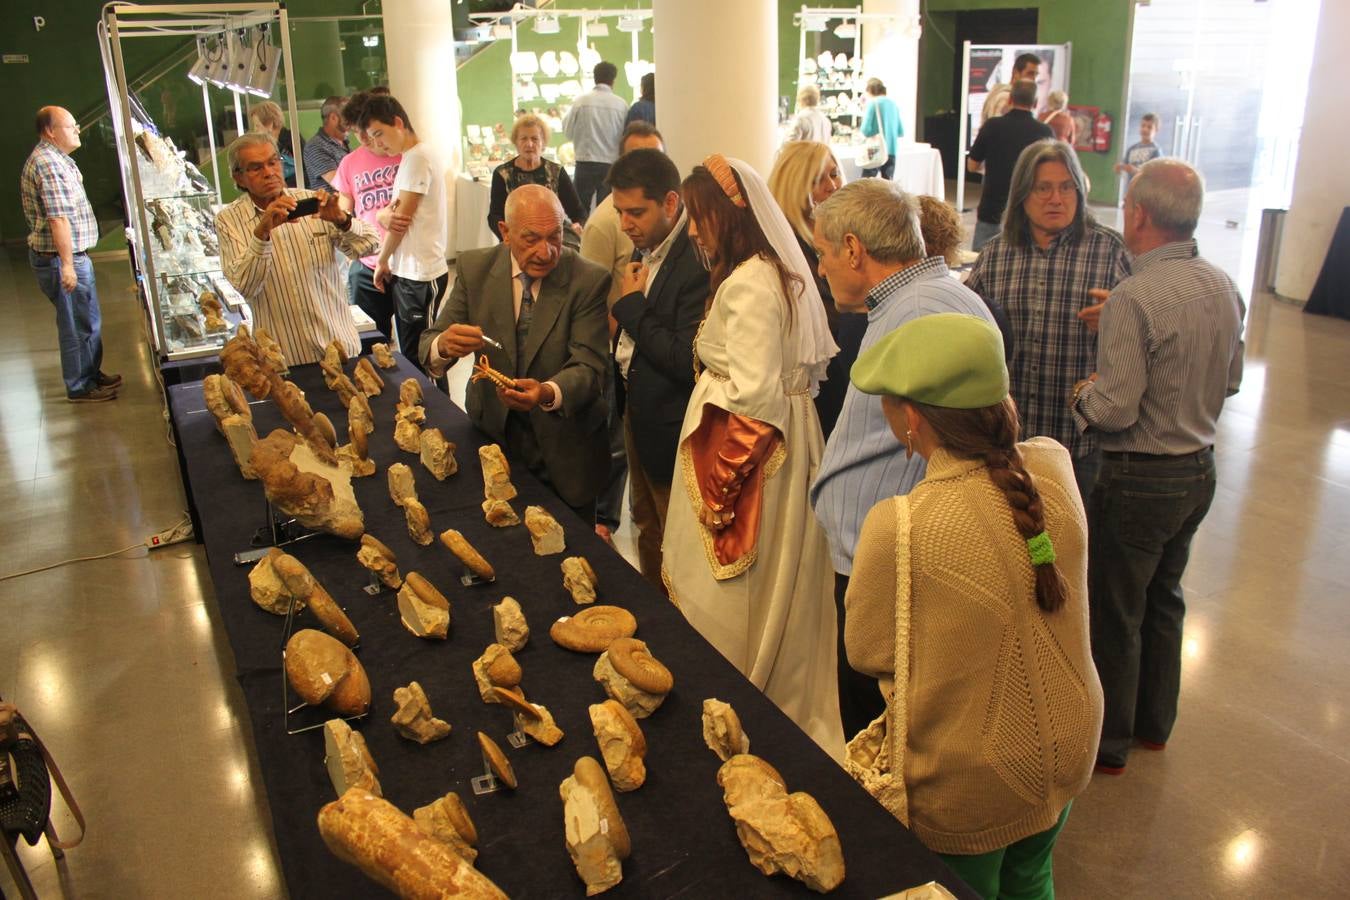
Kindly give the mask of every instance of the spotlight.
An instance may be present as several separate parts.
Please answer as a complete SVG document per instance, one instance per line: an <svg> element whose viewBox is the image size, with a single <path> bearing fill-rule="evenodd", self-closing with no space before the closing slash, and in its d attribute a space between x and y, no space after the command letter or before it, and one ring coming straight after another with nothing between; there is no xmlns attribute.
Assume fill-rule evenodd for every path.
<svg viewBox="0 0 1350 900"><path fill-rule="evenodd" d="M227 88L226 81L230 72L230 60L226 37L224 33L213 36L214 46L208 48L207 67L204 76L208 83L219 88Z"/></svg>
<svg viewBox="0 0 1350 900"><path fill-rule="evenodd" d="M851 39L856 38L858 33L857 25L855 22L847 21L841 24L834 29L834 34L841 39Z"/></svg>
<svg viewBox="0 0 1350 900"><path fill-rule="evenodd" d="M362 41L364 47L371 48L379 47L380 42L380 36L372 26L362 36Z"/></svg>
<svg viewBox="0 0 1350 900"><path fill-rule="evenodd" d="M281 57L281 48L270 44L270 28L266 25L260 25L253 40L248 76L243 89L248 94L269 99L274 91L279 72Z"/></svg>
<svg viewBox="0 0 1350 900"><path fill-rule="evenodd" d="M586 23L586 35L590 38L604 38L609 37L609 27L606 23L598 21L595 21Z"/></svg>
<svg viewBox="0 0 1350 900"><path fill-rule="evenodd" d="M556 16L541 15L536 17L533 26L533 30L538 34L548 35L560 33L560 27L559 22Z"/></svg>
<svg viewBox="0 0 1350 900"><path fill-rule="evenodd" d="M638 33L644 30L643 18L639 15L633 14L627 14L619 17L617 25L618 31L629 33Z"/></svg>
<svg viewBox="0 0 1350 900"><path fill-rule="evenodd" d="M491 27L483 26L478 30L487 32L487 36L480 38L483 40L493 39L494 40L509 40L512 35L512 29L511 25L500 22Z"/></svg>
<svg viewBox="0 0 1350 900"><path fill-rule="evenodd" d="M824 17L808 15L803 18L802 24L805 30L809 32L823 32L827 30L828 26L828 19Z"/></svg>
<svg viewBox="0 0 1350 900"><path fill-rule="evenodd" d="M205 39L198 37L197 42L197 58L187 73L188 79L199 85L204 85L208 82L206 76L209 66L206 43Z"/></svg>
<svg viewBox="0 0 1350 900"><path fill-rule="evenodd" d="M242 92L246 89L251 61L251 49L248 34L244 28L226 33L226 64L223 68L222 86L236 92Z"/></svg>

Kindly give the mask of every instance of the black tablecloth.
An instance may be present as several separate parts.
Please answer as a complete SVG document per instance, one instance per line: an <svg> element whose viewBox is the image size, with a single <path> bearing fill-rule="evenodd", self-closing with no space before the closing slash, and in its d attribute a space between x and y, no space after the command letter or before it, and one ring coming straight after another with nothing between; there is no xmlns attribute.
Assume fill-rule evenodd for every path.
<svg viewBox="0 0 1350 900"><path fill-rule="evenodd" d="M1350 207L1344 208L1333 236L1317 280L1305 306L1305 312L1350 319Z"/></svg>
<svg viewBox="0 0 1350 900"><path fill-rule="evenodd" d="M531 503L547 507L566 528L567 552L538 558L523 526L494 530L483 519L481 472L475 448L484 442L467 417L401 358L383 394L370 400L377 423L369 448L379 467L375 476L353 480L368 532L394 549L402 571L419 570L451 598L452 622L449 641L421 641L402 628L393 591L367 596L368 572L355 560L356 544L324 534L288 548L328 589L362 633L358 653L374 688L370 716L357 724L379 766L384 796L407 813L454 789L464 799L480 835L478 867L512 897L585 896L565 847L559 785L580 755L599 756L586 707L605 698L591 674L595 656L570 653L547 636L551 622L578 609L563 587L559 565L563 555L584 554L599 575L600 601L629 608L639 621L638 635L673 672L677 683L660 710L641 722L649 747L647 784L616 799L634 842L621 884L606 896L628 897L806 895L810 891L783 876L765 878L747 862L715 779L720 760L702 743L702 699L714 696L732 704L742 718L753 751L779 768L791 790L808 791L819 801L840 834L848 870L838 896L877 897L937 878L961 896L971 896L943 865L698 635L672 606L522 467L513 470L518 515ZM204 406L199 382L168 389L219 605L248 709L286 881L292 897L371 897L382 891L328 851L317 832L316 813L335 796L325 769L322 730L288 736L283 718L281 656L284 619L262 611L249 599L247 570L231 560L266 518L261 485L243 480ZM549 707L567 736L558 746L509 749L510 713L480 701L470 665L494 639L490 606L507 594L519 600L532 627L529 644L518 654L528 698ZM497 569L496 583L464 588L459 563L438 541L423 549L409 539L402 511L389 500L385 468L397 460L410 465L434 529L459 528ZM391 440L398 384L406 376L423 382L428 420L456 444L460 471L442 484ZM452 724L451 736L423 747L399 736L390 723L393 690L414 680L423 684L435 714ZM503 744L520 778L519 790L474 797L468 780L483 771L474 732L481 729ZM316 411L325 411L344 435L347 415L313 365L291 373ZM252 407L260 437L284 423L271 401ZM327 716L308 708L299 715L318 722ZM296 626L317 627L307 611Z"/></svg>

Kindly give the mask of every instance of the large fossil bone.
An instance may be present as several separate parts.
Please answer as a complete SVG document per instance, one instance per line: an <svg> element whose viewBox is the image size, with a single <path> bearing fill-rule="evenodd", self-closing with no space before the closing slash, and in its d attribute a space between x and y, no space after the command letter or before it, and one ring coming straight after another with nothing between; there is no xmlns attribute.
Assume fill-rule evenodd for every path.
<svg viewBox="0 0 1350 900"><path fill-rule="evenodd" d="M388 801L355 787L335 801L324 806L318 814L318 827L325 843L338 858L359 868L372 879L407 900L440 900L449 896L466 900L507 900L507 895L448 845L423 832L413 820Z"/></svg>
<svg viewBox="0 0 1350 900"><path fill-rule="evenodd" d="M837 887L845 878L845 866L838 834L830 820L813 797L803 792L788 793L782 776L764 760L749 754L739 754L726 761L718 771L718 782L724 792L724 801L752 865L767 875L783 873L822 893Z"/></svg>

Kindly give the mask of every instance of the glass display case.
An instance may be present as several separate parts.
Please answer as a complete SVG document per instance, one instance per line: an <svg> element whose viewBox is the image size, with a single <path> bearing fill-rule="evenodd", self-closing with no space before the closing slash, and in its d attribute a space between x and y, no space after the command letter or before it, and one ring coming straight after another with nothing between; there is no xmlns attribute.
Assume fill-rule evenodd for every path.
<svg viewBox="0 0 1350 900"><path fill-rule="evenodd" d="M214 219L221 200L219 191L158 127L127 83L121 41L136 38L197 42L202 67L220 65L222 73L236 64L244 74L232 76L238 81L225 84L206 73L200 82L206 122L214 122L208 83L231 90L239 133L245 131L241 93L269 96L278 73L263 82L266 91L247 81L247 69L265 61L289 74L290 52L285 9L276 3L249 3L233 5L108 6L98 27L128 220L127 235L129 258L145 308L151 344L162 359L174 360L215 355L240 323L252 317L246 303L223 276ZM215 185L219 185L221 176L212 129L208 128ZM292 133L298 133L295 103L292 97L287 104ZM281 35L281 47L272 49L268 43L272 28Z"/></svg>

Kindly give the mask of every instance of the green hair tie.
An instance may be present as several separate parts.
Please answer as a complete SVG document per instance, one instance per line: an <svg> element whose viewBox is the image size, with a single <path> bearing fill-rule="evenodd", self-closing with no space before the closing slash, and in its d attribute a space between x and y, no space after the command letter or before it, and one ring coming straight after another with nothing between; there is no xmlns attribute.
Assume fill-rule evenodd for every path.
<svg viewBox="0 0 1350 900"><path fill-rule="evenodd" d="M1056 557L1051 540L1047 532L1043 531L1026 541L1032 564L1036 566L1054 564Z"/></svg>

